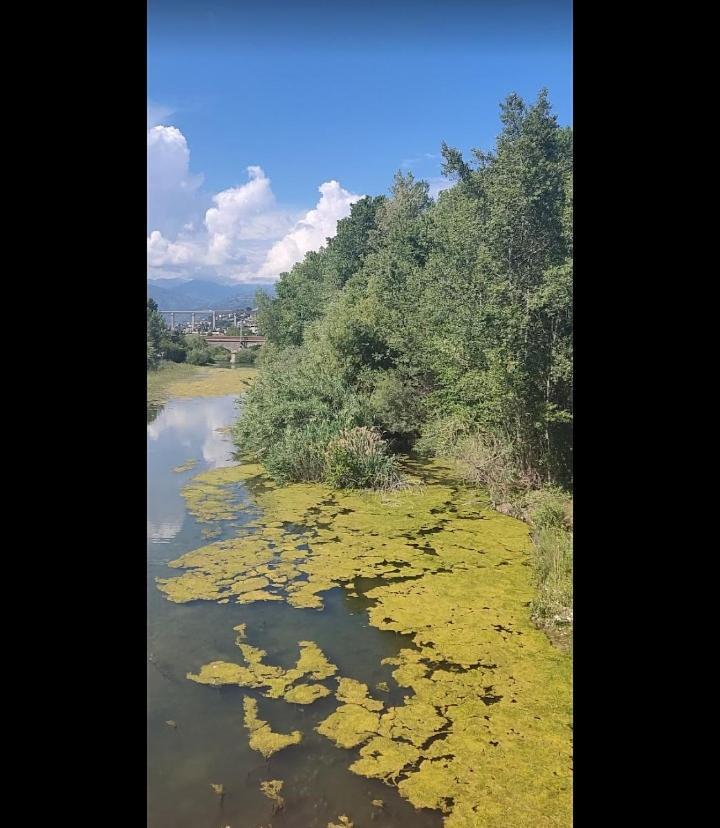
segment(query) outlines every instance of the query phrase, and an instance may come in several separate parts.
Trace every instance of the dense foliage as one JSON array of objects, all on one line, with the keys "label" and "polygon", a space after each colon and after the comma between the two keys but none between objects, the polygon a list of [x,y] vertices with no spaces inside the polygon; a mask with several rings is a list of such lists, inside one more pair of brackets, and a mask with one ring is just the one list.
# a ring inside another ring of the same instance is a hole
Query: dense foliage
[{"label": "dense foliage", "polygon": [[[217,362],[228,362],[231,354],[224,348],[208,346],[204,338],[198,335],[184,335],[177,331],[170,331],[153,298],[147,298],[147,370],[153,370],[158,368],[162,360],[179,363],[186,362],[196,365],[205,365]],[[242,364],[252,364],[257,356],[241,359]]]},{"label": "dense foliage", "polygon": [[158,308],[158,304],[151,298],[147,298],[147,370],[158,368],[161,360],[166,360],[179,363],[185,361],[187,356],[187,348],[184,337],[178,332],[170,330]]},{"label": "dense foliage", "polygon": [[474,161],[466,160],[458,150],[443,145],[444,172],[455,184],[432,201],[425,182],[397,173],[389,197],[365,198],[354,204],[349,217],[337,223],[337,235],[280,278],[275,299],[259,298],[259,325],[268,339],[258,381],[247,395],[235,438],[242,450],[255,454],[279,480],[321,479],[326,449],[346,428],[377,427],[392,445],[418,446],[436,453],[473,451],[480,480],[489,473],[481,465],[501,458],[512,467],[511,479],[571,482],[572,413],[572,129],[559,126],[543,90],[532,106],[511,94],[501,106],[502,129],[493,152],[473,151]]}]

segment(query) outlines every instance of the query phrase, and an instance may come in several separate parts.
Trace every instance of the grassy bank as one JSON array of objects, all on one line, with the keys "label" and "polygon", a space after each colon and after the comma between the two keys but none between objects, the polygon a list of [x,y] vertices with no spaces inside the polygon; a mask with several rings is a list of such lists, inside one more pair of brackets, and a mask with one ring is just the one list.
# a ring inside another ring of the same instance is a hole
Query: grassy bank
[{"label": "grassy bank", "polygon": [[563,650],[572,650],[573,588],[573,549],[572,496],[559,488],[546,488],[528,492],[514,502],[509,503],[507,509],[501,509],[525,521],[531,526],[533,547],[532,564],[537,594],[531,605],[531,614],[535,623],[546,632],[552,641]]},{"label": "grassy bank", "polygon": [[209,366],[197,366],[184,363],[162,362],[159,368],[147,372],[147,398],[150,403],[159,404],[173,398],[207,397],[242,393],[248,389],[255,378],[256,370],[248,367],[232,368]]},{"label": "grassy bank", "polygon": [[572,494],[563,488],[546,484],[524,463],[515,446],[486,433],[453,428],[451,423],[446,429],[429,432],[421,444],[430,453],[451,460],[462,479],[487,491],[494,509],[523,521],[532,528],[531,562],[534,582],[537,592],[531,603],[532,619],[558,647],[566,651],[572,647],[573,551]]}]

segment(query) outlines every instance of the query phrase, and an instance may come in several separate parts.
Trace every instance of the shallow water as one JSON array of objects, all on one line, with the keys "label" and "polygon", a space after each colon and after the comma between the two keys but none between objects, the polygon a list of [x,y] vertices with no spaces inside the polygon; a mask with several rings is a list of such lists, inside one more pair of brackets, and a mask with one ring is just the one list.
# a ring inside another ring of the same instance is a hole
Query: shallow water
[{"label": "shallow water", "polygon": [[[148,821],[149,828],[258,828],[269,825],[287,828],[324,828],[342,814],[350,815],[357,827],[438,828],[443,820],[436,811],[418,810],[383,783],[358,776],[347,770],[357,753],[338,748],[312,729],[338,705],[332,696],[308,705],[291,705],[283,700],[266,699],[256,691],[230,686],[214,688],[188,681],[185,675],[214,660],[240,661],[233,626],[246,622],[249,642],[266,650],[268,663],[291,667],[297,658],[299,640],[315,641],[343,676],[366,682],[375,696],[390,704],[401,703],[406,693],[391,680],[392,667],[379,662],[408,644],[407,637],[369,627],[365,609],[370,602],[335,588],[323,594],[324,610],[298,609],[279,602],[243,605],[196,601],[186,604],[171,603],[158,590],[154,579],[178,574],[165,564],[208,542],[201,525],[187,512],[180,490],[197,472],[232,464],[232,443],[219,430],[237,417],[233,396],[172,401],[148,413],[147,595],[148,605]],[[248,747],[248,735],[243,725],[242,695],[258,699],[260,717],[269,721],[276,732],[302,731],[303,741],[266,759]],[[283,779],[284,810],[273,816],[273,804],[260,792],[260,781]],[[235,523],[223,524],[221,537],[233,534],[238,526],[257,515],[249,510]],[[379,694],[372,688],[384,680],[393,689],[390,694]],[[198,463],[186,472],[172,471],[193,459]],[[222,783],[225,793],[221,798],[210,787]],[[383,809],[373,808],[373,800],[384,800]]]}]

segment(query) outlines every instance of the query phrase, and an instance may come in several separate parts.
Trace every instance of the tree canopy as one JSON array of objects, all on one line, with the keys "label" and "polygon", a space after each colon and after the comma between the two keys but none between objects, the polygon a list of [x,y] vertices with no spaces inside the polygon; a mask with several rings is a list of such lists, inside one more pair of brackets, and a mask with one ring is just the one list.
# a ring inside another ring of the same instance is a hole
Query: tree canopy
[{"label": "tree canopy", "polygon": [[501,131],[492,152],[474,149],[469,160],[458,150],[442,144],[443,172],[455,184],[431,200],[427,183],[397,172],[389,196],[368,197],[354,203],[350,216],[338,223],[336,236],[280,277],[276,298],[260,297],[259,324],[269,342],[259,381],[248,397],[238,434],[240,444],[266,460],[291,431],[313,424],[374,426],[406,445],[453,426],[492,434],[511,447],[518,463],[547,479],[567,482],[571,476],[572,408],[572,130],[558,124],[544,89],[532,105],[511,94],[500,106]]}]

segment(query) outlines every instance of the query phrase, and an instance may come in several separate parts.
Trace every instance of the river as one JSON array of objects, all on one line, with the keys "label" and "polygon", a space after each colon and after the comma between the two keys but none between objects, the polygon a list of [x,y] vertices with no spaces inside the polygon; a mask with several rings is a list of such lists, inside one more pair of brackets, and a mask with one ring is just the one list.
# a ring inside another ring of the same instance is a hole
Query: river
[{"label": "river", "polygon": [[[221,430],[236,418],[235,396],[172,400],[148,411],[147,603],[148,611],[148,828],[255,828],[272,825],[288,828],[324,828],[341,815],[350,815],[355,825],[388,828],[438,828],[443,822],[439,811],[414,808],[395,788],[348,771],[353,755],[314,731],[314,727],[334,710],[338,702],[331,696],[309,705],[291,705],[236,686],[208,687],[186,679],[210,661],[239,661],[233,628],[243,623],[258,636],[273,663],[288,668],[295,664],[298,640],[315,641],[342,675],[364,682],[372,689],[384,681],[390,689],[382,701],[398,706],[409,693],[392,682],[392,666],[380,663],[408,645],[408,637],[369,626],[366,610],[371,602],[337,587],[323,593],[324,610],[294,608],[283,602],[221,605],[212,601],[171,602],[157,589],[156,579],[178,575],[166,563],[208,543],[208,524],[198,522],[187,510],[180,489],[200,472],[233,464],[231,442]],[[266,760],[249,746],[243,719],[242,697],[248,695],[258,698],[275,731],[302,731],[302,743],[283,749]],[[251,508],[235,520],[211,526],[214,541],[231,536],[258,514]],[[260,790],[261,781],[283,780],[284,809],[273,815],[273,804]],[[223,785],[223,795],[214,792],[212,785]]]}]

